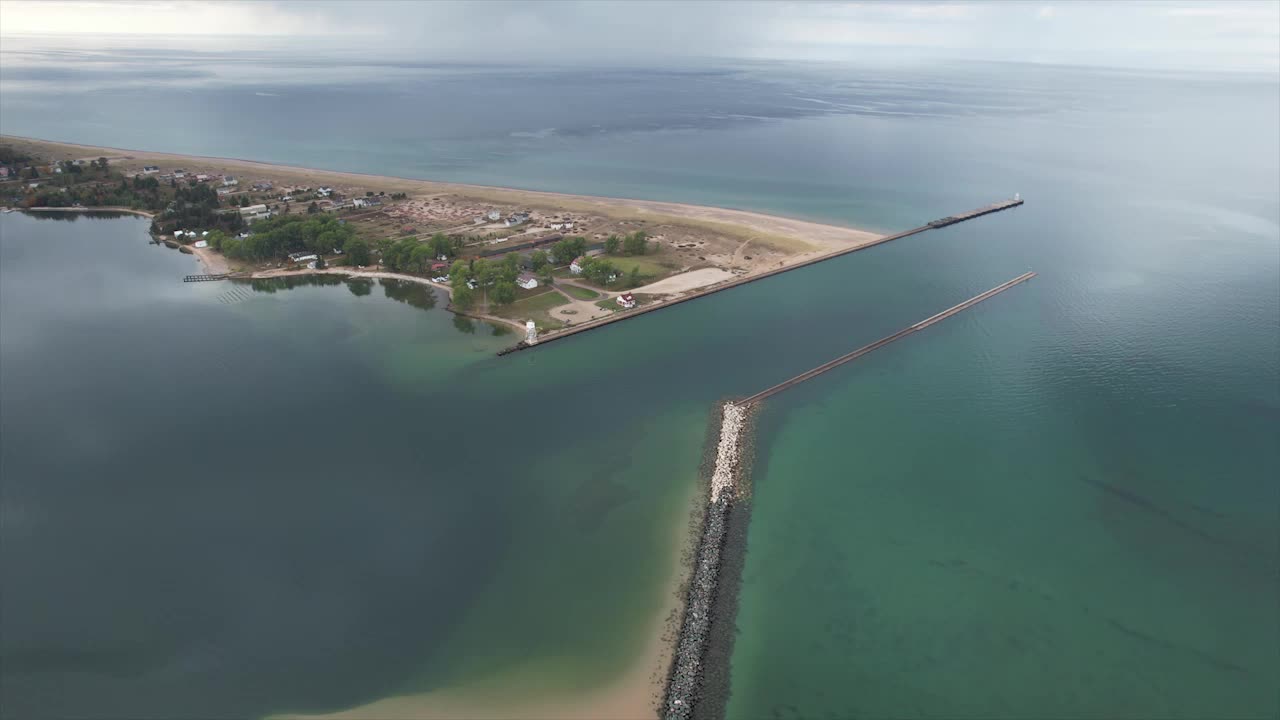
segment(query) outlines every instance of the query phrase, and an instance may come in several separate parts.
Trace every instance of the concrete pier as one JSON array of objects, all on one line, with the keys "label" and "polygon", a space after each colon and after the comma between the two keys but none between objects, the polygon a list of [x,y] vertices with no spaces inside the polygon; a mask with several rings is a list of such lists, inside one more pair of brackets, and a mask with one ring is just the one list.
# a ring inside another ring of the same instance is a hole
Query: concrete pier
[{"label": "concrete pier", "polygon": [[[757,274],[731,280],[670,300],[611,315],[551,333],[539,338],[538,346],[569,337],[614,323],[673,306],[756,281],[795,270],[927,231],[943,227],[1022,205],[1024,201],[1019,198],[999,202],[936,220],[919,227],[882,237],[870,242],[852,247],[838,249],[798,263]],[[514,345],[496,353],[501,356],[527,349],[531,346],[522,341]]]}]

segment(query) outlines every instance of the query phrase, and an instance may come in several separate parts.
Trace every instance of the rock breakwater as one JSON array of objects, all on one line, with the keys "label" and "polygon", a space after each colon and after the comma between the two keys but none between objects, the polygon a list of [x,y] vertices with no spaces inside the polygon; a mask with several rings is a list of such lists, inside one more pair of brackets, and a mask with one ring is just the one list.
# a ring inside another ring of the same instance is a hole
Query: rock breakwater
[{"label": "rock breakwater", "polygon": [[725,403],[720,414],[720,427],[715,462],[710,474],[709,500],[705,513],[690,580],[683,618],[661,711],[662,717],[668,720],[687,720],[693,716],[694,708],[699,701],[703,683],[705,655],[710,637],[729,516],[736,500],[747,443],[749,406]]}]

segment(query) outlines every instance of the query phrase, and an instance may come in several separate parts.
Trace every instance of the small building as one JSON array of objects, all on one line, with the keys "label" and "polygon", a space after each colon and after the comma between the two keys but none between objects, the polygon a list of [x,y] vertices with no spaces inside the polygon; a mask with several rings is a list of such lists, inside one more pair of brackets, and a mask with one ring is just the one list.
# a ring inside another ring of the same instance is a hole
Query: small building
[{"label": "small building", "polygon": [[446,263],[442,262],[436,262],[431,265],[431,272],[437,272],[445,270],[449,267]]},{"label": "small building", "polygon": [[197,174],[196,177],[197,182],[208,182],[212,177],[207,174]]},{"label": "small building", "polygon": [[194,248],[207,248],[209,245],[208,241],[204,240],[200,240],[194,243]]},{"label": "small building", "polygon": [[637,303],[632,293],[627,292],[620,295],[616,298],[616,302],[624,309],[630,309],[635,307]]},{"label": "small building", "polygon": [[570,270],[572,274],[578,275],[582,273],[586,262],[585,256],[574,259],[570,265]]},{"label": "small building", "polygon": [[500,211],[495,209],[488,212],[486,216],[489,221],[497,221],[501,219],[502,215]]},{"label": "small building", "polygon": [[318,196],[325,198],[329,197],[333,192],[332,188],[326,186],[322,186],[316,191]]},{"label": "small building", "polygon": [[313,262],[319,259],[315,253],[303,251],[305,252],[297,252],[289,254],[288,259],[293,263]]},{"label": "small building", "polygon": [[8,167],[4,167],[0,166],[0,178],[6,178],[10,175],[10,170]]},{"label": "small building", "polygon": [[504,227],[513,227],[525,223],[529,218],[529,213],[514,213],[508,217],[504,222]]},{"label": "small building", "polygon": [[223,187],[229,187],[238,185],[238,180],[236,177],[228,175],[223,177],[222,182]]},{"label": "small building", "polygon": [[29,182],[27,187],[30,189],[35,189],[39,187],[40,187],[41,182]]},{"label": "small building", "polygon": [[186,174],[186,170],[178,169],[173,172],[173,177],[176,179],[180,179],[185,178]]},{"label": "small building", "polygon": [[142,174],[154,174],[159,172],[159,166],[144,166],[142,170]]},{"label": "small building", "polygon": [[517,277],[516,284],[520,287],[527,290],[530,290],[538,287],[539,283],[536,277],[529,273],[522,273]]},{"label": "small building", "polygon": [[553,229],[565,231],[573,229],[574,225],[573,221],[558,221],[551,223],[550,227]]},{"label": "small building", "polygon": [[222,196],[226,196],[231,194],[236,191],[234,188],[226,187],[221,187],[216,190],[217,195]]},{"label": "small building", "polygon": [[373,207],[381,205],[381,201],[376,197],[365,196],[367,197],[358,197],[353,200],[353,205],[358,208],[367,207]]},{"label": "small building", "polygon": [[63,170],[61,166],[54,166],[53,170],[55,174],[60,174],[64,171]]},{"label": "small building", "polygon": [[264,214],[268,212],[268,207],[264,204],[256,204],[240,208],[239,211],[242,218],[260,214]]}]

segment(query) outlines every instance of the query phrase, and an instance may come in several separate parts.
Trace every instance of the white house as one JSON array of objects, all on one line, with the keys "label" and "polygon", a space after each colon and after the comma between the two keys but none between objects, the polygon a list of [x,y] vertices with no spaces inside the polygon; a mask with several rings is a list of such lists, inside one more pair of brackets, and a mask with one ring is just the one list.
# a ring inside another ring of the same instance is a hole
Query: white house
[{"label": "white house", "polygon": [[225,187],[235,186],[238,185],[238,180],[235,176],[223,176],[222,185]]},{"label": "white house", "polygon": [[501,219],[503,214],[498,210],[491,210],[486,216],[489,221],[497,221]]},{"label": "white house", "polygon": [[207,174],[197,174],[196,177],[197,182],[207,182],[212,178]]},{"label": "white house", "polygon": [[159,172],[159,166],[144,166],[142,173],[145,174],[154,174]]},{"label": "white house", "polygon": [[313,262],[319,258],[315,253],[307,252],[295,252],[288,256],[290,261],[294,263]]},{"label": "white house", "polygon": [[624,309],[630,309],[635,307],[637,303],[632,293],[624,293],[616,298],[616,302]]},{"label": "white house", "polygon": [[529,273],[522,273],[517,277],[516,284],[523,289],[535,289],[539,284],[535,276]]},{"label": "white house", "polygon": [[240,208],[239,211],[242,217],[247,217],[255,215],[267,213],[268,211],[267,205],[263,204],[258,204]]},{"label": "white house", "polygon": [[208,241],[204,240],[200,240],[193,244],[195,248],[206,248],[209,246]]},{"label": "white house", "polygon": [[326,186],[322,186],[317,190],[317,194],[321,197],[329,197],[333,192],[332,188]]},{"label": "white house", "polygon": [[63,170],[61,166],[55,166],[54,169],[54,173],[56,174],[60,174],[64,171]]},{"label": "white house", "polygon": [[577,275],[582,273],[586,261],[584,257],[577,257],[570,265],[570,269],[571,273]]},{"label": "white house", "polygon": [[505,227],[510,227],[522,224],[529,219],[529,213],[512,213],[504,222]]},{"label": "white house", "polygon": [[186,175],[186,170],[179,169],[174,171],[173,176],[176,179],[183,179]]},{"label": "white house", "polygon": [[571,221],[560,221],[558,222],[554,222],[551,224],[551,228],[557,230],[571,230],[575,224]]}]

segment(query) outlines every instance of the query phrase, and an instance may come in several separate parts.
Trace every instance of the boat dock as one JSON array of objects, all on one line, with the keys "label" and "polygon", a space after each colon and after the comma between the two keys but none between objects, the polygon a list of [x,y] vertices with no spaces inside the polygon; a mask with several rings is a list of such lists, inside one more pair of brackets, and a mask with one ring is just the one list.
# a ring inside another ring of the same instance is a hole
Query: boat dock
[{"label": "boat dock", "polygon": [[522,341],[497,353],[501,356],[569,337],[610,324],[707,296],[719,292],[787,272],[795,270],[927,231],[937,229],[1022,205],[1024,201],[1019,196],[937,220],[919,227],[878,238],[870,242],[847,248],[842,248],[787,266],[778,268],[754,275],[734,279],[666,301],[622,312],[616,312],[612,315],[554,332],[532,344]]},{"label": "boat dock", "polygon": [[188,275],[183,278],[183,282],[207,282],[223,280],[229,277],[230,273],[225,273],[223,274],[206,274]]},{"label": "boat dock", "polygon": [[1036,272],[1028,272],[893,334],[816,367],[792,378],[739,401],[737,405],[748,405],[760,402],[780,392],[858,358],[913,333],[917,332],[1003,292],[1036,276]]}]

